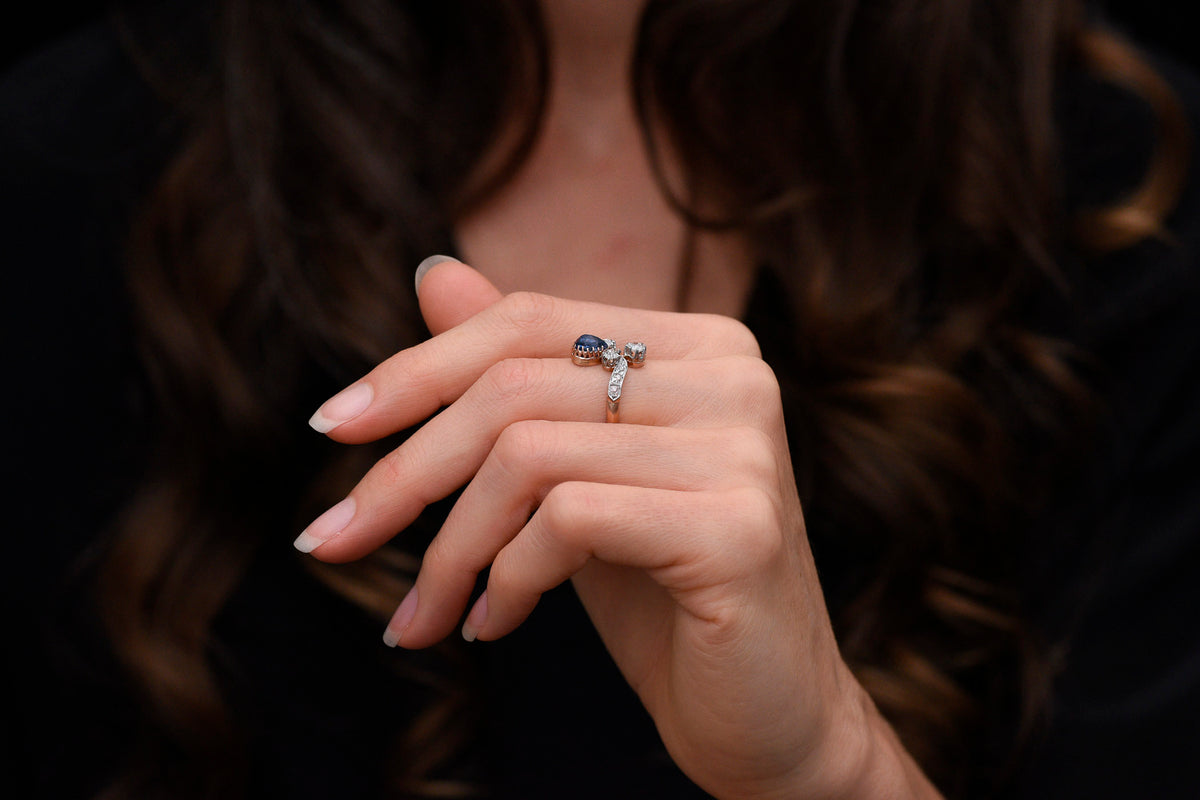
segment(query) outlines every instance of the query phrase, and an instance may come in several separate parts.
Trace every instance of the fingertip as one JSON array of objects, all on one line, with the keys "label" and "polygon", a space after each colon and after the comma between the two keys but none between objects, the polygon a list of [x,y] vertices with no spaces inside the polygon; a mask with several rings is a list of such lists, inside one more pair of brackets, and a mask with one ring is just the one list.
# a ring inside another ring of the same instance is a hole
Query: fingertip
[{"label": "fingertip", "polygon": [[325,402],[311,417],[308,424],[318,433],[329,434],[342,425],[355,419],[363,414],[373,402],[374,390],[370,383],[364,380],[353,384]]},{"label": "fingertip", "polygon": [[413,586],[406,595],[391,618],[383,635],[383,642],[389,647],[395,647],[400,643],[415,617],[419,602],[417,586]]},{"label": "fingertip", "polygon": [[485,590],[480,596],[471,610],[463,624],[462,635],[467,642],[474,642],[487,621],[488,611],[487,591]]},{"label": "fingertip", "polygon": [[424,259],[417,267],[414,276],[414,288],[418,295],[420,294],[420,287],[426,274],[434,267],[447,262],[462,263],[450,256],[442,255],[432,255]]},{"label": "fingertip", "polygon": [[434,256],[424,261],[418,269],[418,303],[429,330],[436,335],[457,326],[501,299],[503,295],[485,276],[468,265],[446,256]]},{"label": "fingertip", "polygon": [[301,532],[293,544],[298,551],[305,554],[312,554],[315,550],[328,542],[335,540],[354,518],[357,510],[357,504],[354,497],[348,496],[331,507],[318,517]]}]

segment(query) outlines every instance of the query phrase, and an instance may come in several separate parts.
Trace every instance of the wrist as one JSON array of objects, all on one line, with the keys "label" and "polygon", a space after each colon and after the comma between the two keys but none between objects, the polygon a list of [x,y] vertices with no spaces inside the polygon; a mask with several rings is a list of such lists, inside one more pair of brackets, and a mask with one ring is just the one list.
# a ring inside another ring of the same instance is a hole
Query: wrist
[{"label": "wrist", "polygon": [[786,797],[827,800],[939,800],[941,796],[903,746],[892,727],[878,711],[871,698],[847,669],[844,674],[844,699],[836,708],[820,747],[806,760],[809,766],[799,775]]}]

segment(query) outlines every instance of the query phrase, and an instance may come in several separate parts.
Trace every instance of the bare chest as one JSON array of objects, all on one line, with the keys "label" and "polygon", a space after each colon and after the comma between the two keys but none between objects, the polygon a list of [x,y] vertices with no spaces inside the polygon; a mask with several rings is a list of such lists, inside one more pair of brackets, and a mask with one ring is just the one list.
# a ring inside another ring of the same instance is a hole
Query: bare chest
[{"label": "bare chest", "polygon": [[[740,316],[753,278],[750,255],[738,236],[691,232],[663,199],[636,131],[630,130],[617,142],[608,141],[597,152],[544,139],[511,182],[482,207],[459,223],[455,231],[462,256],[504,291],[529,290],[565,297],[647,309],[700,311]],[[690,273],[685,280],[684,257],[691,257]]]}]

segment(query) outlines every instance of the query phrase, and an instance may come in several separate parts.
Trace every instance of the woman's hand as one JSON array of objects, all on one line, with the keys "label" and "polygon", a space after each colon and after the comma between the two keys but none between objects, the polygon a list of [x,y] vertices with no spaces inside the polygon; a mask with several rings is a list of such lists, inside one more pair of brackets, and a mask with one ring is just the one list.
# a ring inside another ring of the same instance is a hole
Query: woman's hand
[{"label": "woman's hand", "polygon": [[[416,649],[438,642],[459,624],[479,572],[491,565],[487,587],[462,625],[464,637],[491,640],[509,633],[527,617],[543,593],[569,578],[612,656],[653,717],[671,755],[692,779],[717,797],[771,797],[906,796],[914,769],[839,656],[812,561],[787,448],[778,386],[746,327],[725,317],[639,311],[528,294],[502,297],[480,274],[448,260],[431,269],[421,282],[420,305],[435,338],[396,355],[323,406],[312,425],[341,442],[368,442],[435,416],[370,471],[348,497],[308,527],[296,546],[333,563],[360,558],[410,524],[427,504],[467,486],[425,554],[417,581],[388,626],[385,641]],[[646,366],[629,372],[621,401],[621,425],[604,423],[608,372],[571,363],[570,345],[582,333],[647,343]]]}]

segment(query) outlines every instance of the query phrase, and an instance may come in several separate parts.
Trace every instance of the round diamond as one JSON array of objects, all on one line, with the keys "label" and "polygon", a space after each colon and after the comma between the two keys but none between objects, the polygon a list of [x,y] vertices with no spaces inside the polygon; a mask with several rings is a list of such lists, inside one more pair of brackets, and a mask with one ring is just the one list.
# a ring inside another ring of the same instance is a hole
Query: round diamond
[{"label": "round diamond", "polygon": [[639,342],[629,342],[624,347],[624,355],[632,365],[640,365],[645,362],[646,354],[646,344]]}]

